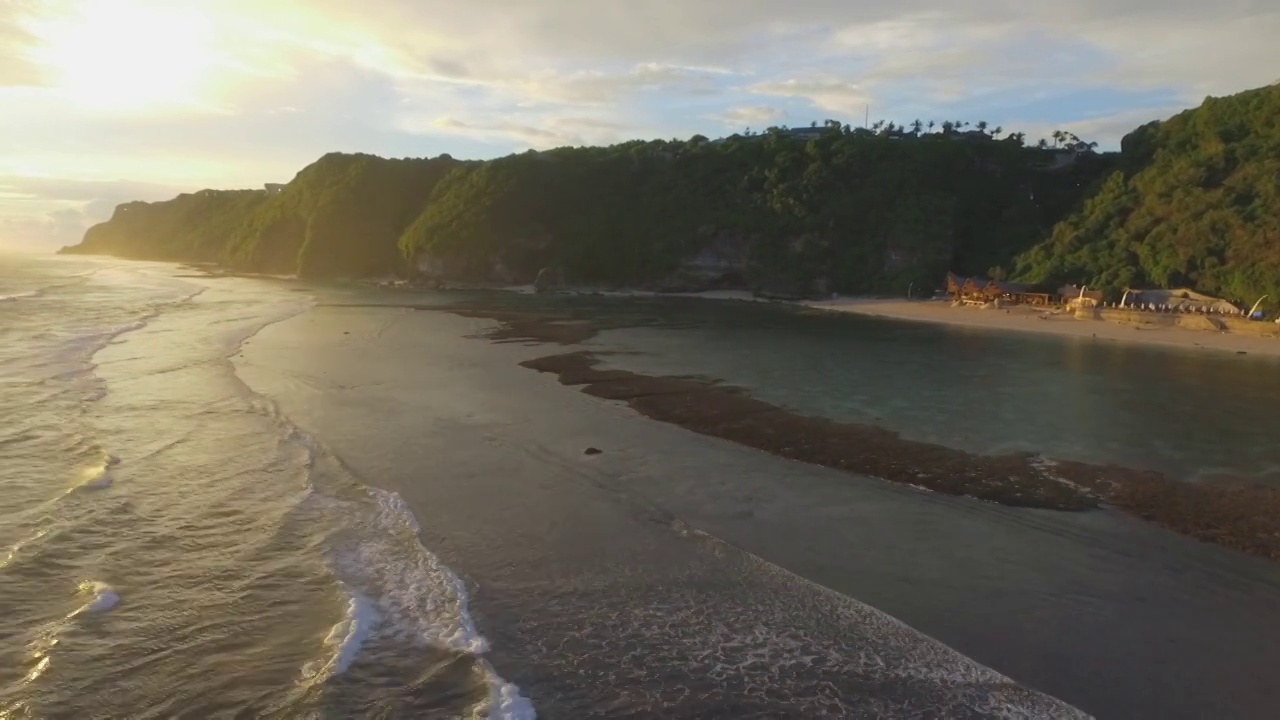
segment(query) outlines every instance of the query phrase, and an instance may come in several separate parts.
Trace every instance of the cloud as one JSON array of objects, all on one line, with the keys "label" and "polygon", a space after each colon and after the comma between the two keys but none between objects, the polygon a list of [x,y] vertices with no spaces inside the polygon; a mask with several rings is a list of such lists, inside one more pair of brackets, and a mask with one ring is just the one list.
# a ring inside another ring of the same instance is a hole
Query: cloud
[{"label": "cloud", "polygon": [[769,106],[756,105],[732,107],[714,117],[726,126],[738,129],[749,127],[757,127],[762,128],[774,124],[785,116],[785,112],[778,108]]},{"label": "cloud", "polygon": [[782,97],[801,98],[809,102],[817,108],[850,117],[858,115],[873,100],[872,95],[856,84],[843,80],[831,78],[793,79],[758,83],[746,88],[749,92],[760,95]]},{"label": "cloud", "polygon": [[84,202],[107,199],[118,203],[136,199],[141,200],[163,199],[177,194],[181,188],[159,184],[127,180],[103,181],[40,177],[0,176],[0,194],[18,195],[34,200]]},{"label": "cloud", "polygon": [[28,4],[19,0],[0,0],[0,88],[9,87],[34,87],[46,85],[47,79],[38,66],[30,61],[27,56],[36,43],[36,38],[19,23],[20,12]]},{"label": "cloud", "polygon": [[512,84],[512,88],[518,92],[522,91],[537,99],[576,104],[601,104],[614,102],[636,93],[655,91],[680,95],[712,95],[718,92],[717,76],[725,74],[716,70],[651,63],[643,63],[623,72],[581,71],[568,74],[546,73],[529,80]]},{"label": "cloud", "polygon": [[168,199],[190,188],[126,180],[106,181],[88,181],[76,179],[44,177],[0,176],[0,241],[42,247],[78,243],[87,227],[108,219],[118,204],[135,200],[154,201]]},{"label": "cloud", "polygon": [[575,136],[540,128],[508,121],[501,121],[487,124],[469,123],[450,117],[443,117],[433,123],[434,127],[444,131],[485,139],[498,136],[517,140],[534,148],[541,149],[563,146],[582,144]]},{"label": "cloud", "polygon": [[[794,0],[780,7],[775,0],[634,0],[624,3],[595,0],[477,0],[467,4],[446,0],[182,0],[182,9],[201,16],[202,41],[215,56],[199,86],[201,107],[114,115],[80,109],[49,83],[59,75],[33,62],[32,16],[74,16],[79,0],[0,0],[0,177],[41,175],[99,182],[124,177],[166,188],[236,187],[283,179],[331,149],[399,156],[490,157],[526,148],[614,142],[635,137],[678,137],[832,117],[858,125],[869,102],[874,119],[985,119],[1010,131],[1065,128],[1106,145],[1130,118],[1171,112],[1210,94],[1221,95],[1275,81],[1274,37],[1280,36],[1280,6],[1258,0],[1215,5],[1191,0],[1117,0],[1107,3],[909,0]],[[43,225],[52,203],[93,203],[94,189],[82,189],[75,199],[27,198],[23,212]],[[115,4],[144,10],[159,0],[113,0]],[[146,197],[148,187],[122,188]]]},{"label": "cloud", "polygon": [[1055,124],[1034,123],[1018,124],[1017,129],[1025,133],[1028,144],[1034,144],[1039,138],[1047,138],[1051,143],[1053,130],[1063,130],[1071,132],[1084,140],[1098,142],[1101,150],[1118,150],[1123,137],[1138,127],[1153,120],[1164,120],[1185,108],[1175,106],[1159,106],[1137,109],[1071,122]]}]

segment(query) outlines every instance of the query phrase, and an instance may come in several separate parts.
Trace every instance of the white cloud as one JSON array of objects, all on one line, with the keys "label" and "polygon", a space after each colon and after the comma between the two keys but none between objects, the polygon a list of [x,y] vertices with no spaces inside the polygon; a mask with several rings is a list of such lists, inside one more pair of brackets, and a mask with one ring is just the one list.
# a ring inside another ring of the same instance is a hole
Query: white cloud
[{"label": "white cloud", "polygon": [[[129,177],[173,187],[240,186],[279,180],[330,149],[398,155],[492,155],[530,147],[606,142],[657,135],[669,137],[775,124],[806,107],[802,122],[829,116],[856,123],[869,102],[875,116],[907,123],[917,116],[983,118],[1034,137],[1050,123],[1107,144],[1131,118],[1173,111],[1173,106],[1274,81],[1280,10],[1273,1],[1116,0],[1109,2],[886,0],[793,0],[782,7],[774,0],[540,0],[361,0],[181,0],[112,0],[134,10],[174,6],[199,16],[201,58],[186,58],[197,68],[203,109],[164,115],[152,108],[126,117],[79,109],[45,84],[58,77],[36,63],[32,19],[74,15],[83,0],[0,0],[0,175],[45,175],[99,180]],[[1117,98],[1106,108],[1080,105],[1085,90]],[[29,215],[46,224],[48,204],[29,204]],[[111,48],[110,34],[96,39]]]},{"label": "white cloud", "polygon": [[1056,130],[1062,130],[1074,133],[1083,140],[1098,142],[1101,150],[1118,150],[1123,137],[1138,127],[1153,120],[1164,120],[1185,108],[1169,106],[1136,109],[1077,121],[1056,124],[1030,123],[1015,123],[1017,130],[1025,133],[1027,144],[1034,144],[1042,137],[1052,142],[1052,133]]},{"label": "white cloud", "polygon": [[483,140],[491,139],[495,137],[512,139],[536,149],[540,149],[583,144],[580,137],[573,135],[505,120],[487,123],[465,122],[453,117],[442,117],[432,122],[432,126],[442,131],[464,135]]},{"label": "white cloud", "polygon": [[834,78],[794,79],[758,83],[746,88],[749,92],[760,95],[806,99],[818,109],[829,111],[847,117],[855,117],[861,114],[863,110],[873,99],[871,94],[856,84]]},{"label": "white cloud", "polygon": [[763,129],[780,121],[785,115],[784,111],[775,107],[759,105],[733,107],[716,116],[715,119],[727,126],[739,130],[750,127]]}]

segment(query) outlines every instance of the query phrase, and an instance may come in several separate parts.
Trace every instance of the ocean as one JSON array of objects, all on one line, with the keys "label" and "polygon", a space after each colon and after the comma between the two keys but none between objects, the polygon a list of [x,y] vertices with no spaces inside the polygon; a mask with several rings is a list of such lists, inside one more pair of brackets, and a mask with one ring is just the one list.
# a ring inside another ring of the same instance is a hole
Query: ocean
[{"label": "ocean", "polygon": [[468,614],[466,585],[419,542],[416,521],[397,496],[361,484],[313,439],[238,378],[230,361],[240,344],[267,325],[307,311],[312,299],[253,281],[204,285],[167,266],[57,258],[5,257],[0,265],[0,484],[0,717],[344,717],[348,716],[533,717],[529,703],[482,658],[486,641]]},{"label": "ocean", "polygon": [[[631,370],[716,376],[798,411],[874,421],[923,438],[982,451],[1016,446],[1080,458],[1177,467],[1187,479],[1226,468],[1269,480],[1275,457],[1250,429],[1266,411],[1234,405],[1271,387],[1266,363],[1224,363],[1201,373],[1173,354],[1081,347],[740,304],[404,293],[263,279],[209,278],[171,265],[85,258],[0,255],[0,718],[169,717],[587,718],[592,717],[1269,717],[1280,697],[1269,671],[1280,663],[1280,574],[1272,563],[1175,535],[1117,513],[1027,511],[930,493],[784,460],[644,418],[518,366],[518,362],[566,349],[485,339],[494,322],[408,307],[464,301],[509,308],[572,307],[606,329],[586,344]],[[1166,388],[1179,377],[1188,388],[1190,429],[1170,420]],[[986,423],[950,419],[969,409]]]}]

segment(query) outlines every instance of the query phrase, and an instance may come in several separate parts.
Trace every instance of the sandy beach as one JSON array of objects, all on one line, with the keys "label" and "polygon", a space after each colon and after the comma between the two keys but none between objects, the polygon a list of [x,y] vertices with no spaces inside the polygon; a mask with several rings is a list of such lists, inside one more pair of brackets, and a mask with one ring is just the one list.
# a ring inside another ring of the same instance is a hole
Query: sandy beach
[{"label": "sandy beach", "polygon": [[[577,350],[624,350],[607,332],[591,337],[587,317],[564,323],[541,309],[363,305],[343,296],[255,335],[237,361],[237,372],[362,478],[402,497],[423,529],[423,544],[468,582],[475,621],[493,646],[486,656],[501,677],[519,686],[543,717],[592,717],[591,707],[633,707],[656,716],[711,716],[720,697],[756,702],[742,687],[769,686],[785,705],[766,705],[759,716],[843,717],[857,712],[825,711],[823,692],[867,706],[902,683],[863,672],[832,643],[851,643],[854,657],[959,662],[899,631],[884,652],[856,606],[823,588],[878,609],[985,666],[1100,717],[1269,717],[1278,697],[1266,671],[1276,665],[1276,566],[1272,562],[1164,530],[1108,506],[1084,513],[1027,509],[878,480],[813,462],[857,438],[842,432],[835,445],[793,442],[784,414],[746,405],[747,397],[691,392],[675,378],[646,378],[614,368],[556,367],[556,374],[531,372],[538,359]],[[736,416],[793,450],[775,456],[710,425],[718,413]],[[675,328],[650,335],[644,346],[660,353],[667,337],[701,338],[705,330]],[[745,358],[758,352],[740,327],[733,332]],[[919,456],[881,452],[885,461],[913,467]],[[974,686],[970,673],[945,676],[962,691]],[[915,682],[904,697],[938,699]],[[815,441],[823,427],[791,425]],[[773,335],[781,344],[803,343],[802,335]],[[881,465],[870,469],[894,478],[904,470]],[[796,648],[819,661],[792,662]],[[650,393],[660,381],[678,393]],[[952,705],[934,714],[966,716]],[[746,638],[723,628],[754,628]]]},{"label": "sandy beach", "polygon": [[910,321],[926,322],[991,330],[1007,330],[1073,337],[1106,342],[1125,342],[1178,347],[1190,350],[1203,349],[1280,357],[1280,338],[1274,323],[1251,323],[1249,329],[1257,328],[1257,334],[1236,331],[1226,332],[1177,326],[1170,322],[1179,317],[1150,313],[1116,313],[1115,319],[1078,319],[1066,312],[1027,307],[988,309],[969,307],[952,307],[948,301],[912,301],[893,299],[840,298],[826,301],[807,301],[800,304],[810,308]]}]

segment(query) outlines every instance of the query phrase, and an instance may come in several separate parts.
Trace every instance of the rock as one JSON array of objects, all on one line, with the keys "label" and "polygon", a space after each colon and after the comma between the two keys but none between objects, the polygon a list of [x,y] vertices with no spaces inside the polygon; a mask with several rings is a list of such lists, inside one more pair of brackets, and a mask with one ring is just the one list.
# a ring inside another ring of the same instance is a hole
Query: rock
[{"label": "rock", "polygon": [[534,286],[537,292],[542,293],[547,292],[551,292],[562,289],[565,285],[563,274],[558,268],[553,268],[547,267],[539,271],[534,282]]},{"label": "rock", "polygon": [[584,451],[584,455],[593,456],[603,454],[603,451],[597,448],[589,447]]}]

